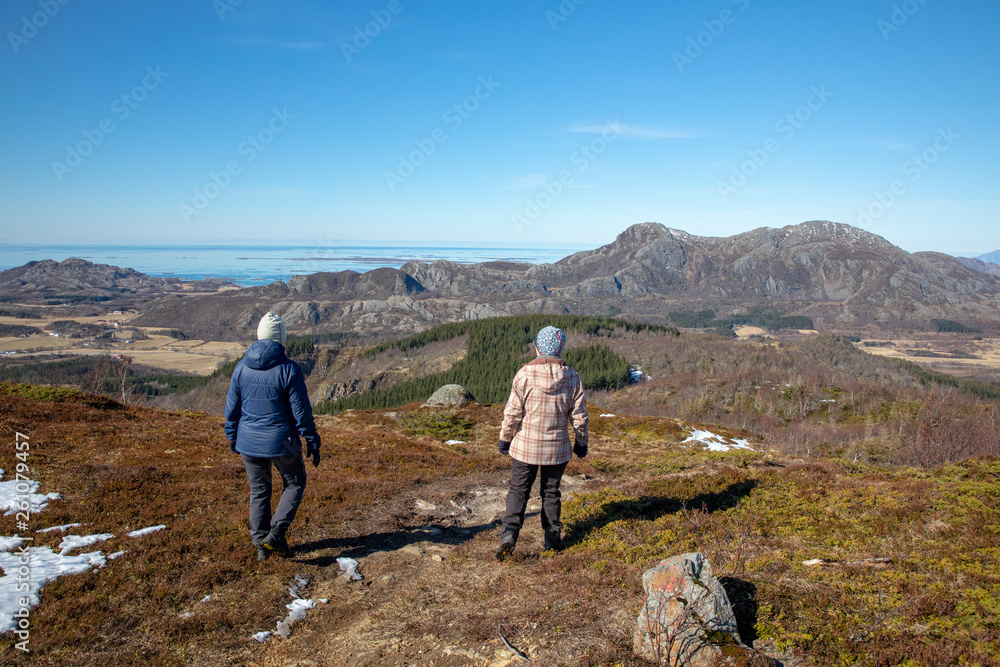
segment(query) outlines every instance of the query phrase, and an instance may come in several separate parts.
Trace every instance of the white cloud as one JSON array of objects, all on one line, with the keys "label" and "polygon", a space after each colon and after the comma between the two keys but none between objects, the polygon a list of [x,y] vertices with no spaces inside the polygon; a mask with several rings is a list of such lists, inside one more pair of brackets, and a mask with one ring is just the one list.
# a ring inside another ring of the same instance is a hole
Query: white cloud
[{"label": "white cloud", "polygon": [[677,139],[692,138],[698,135],[687,131],[672,129],[665,129],[626,124],[616,120],[599,125],[578,124],[569,128],[569,132],[585,134],[601,134],[610,130],[623,137],[644,140]]},{"label": "white cloud", "polygon": [[264,46],[282,48],[296,50],[312,50],[326,47],[331,43],[327,42],[305,41],[288,41],[276,40],[265,38],[235,38],[230,41],[237,43],[259,46]]}]

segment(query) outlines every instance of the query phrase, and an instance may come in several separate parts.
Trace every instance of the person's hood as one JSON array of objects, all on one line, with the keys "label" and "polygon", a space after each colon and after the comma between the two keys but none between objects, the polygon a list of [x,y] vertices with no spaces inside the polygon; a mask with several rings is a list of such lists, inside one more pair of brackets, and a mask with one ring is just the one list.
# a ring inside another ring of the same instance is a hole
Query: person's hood
[{"label": "person's hood", "polygon": [[529,369],[532,384],[547,394],[558,394],[562,392],[565,384],[569,380],[568,367],[565,361],[560,358],[545,356],[541,356],[525,364]]},{"label": "person's hood", "polygon": [[275,366],[281,363],[287,359],[284,347],[276,341],[268,339],[262,339],[253,343],[248,350],[244,358],[244,362],[247,367],[256,370],[266,370]]}]

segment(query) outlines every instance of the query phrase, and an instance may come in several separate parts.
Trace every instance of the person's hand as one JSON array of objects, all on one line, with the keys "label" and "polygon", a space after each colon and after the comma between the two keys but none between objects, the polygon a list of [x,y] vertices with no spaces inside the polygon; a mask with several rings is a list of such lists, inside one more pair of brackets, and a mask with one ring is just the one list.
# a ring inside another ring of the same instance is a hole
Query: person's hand
[{"label": "person's hand", "polygon": [[231,450],[233,453],[237,453],[236,446],[236,442],[234,441],[229,441],[229,446]]},{"label": "person's hand", "polygon": [[307,448],[307,454],[311,456],[314,467],[318,467],[321,459],[320,450],[318,446],[314,448]]},{"label": "person's hand", "polygon": [[573,450],[574,454],[582,459],[586,457],[588,452],[588,448],[586,445],[582,445],[574,443]]},{"label": "person's hand", "polygon": [[508,441],[499,441],[498,450],[500,454],[505,455],[509,455],[510,447],[511,443]]}]

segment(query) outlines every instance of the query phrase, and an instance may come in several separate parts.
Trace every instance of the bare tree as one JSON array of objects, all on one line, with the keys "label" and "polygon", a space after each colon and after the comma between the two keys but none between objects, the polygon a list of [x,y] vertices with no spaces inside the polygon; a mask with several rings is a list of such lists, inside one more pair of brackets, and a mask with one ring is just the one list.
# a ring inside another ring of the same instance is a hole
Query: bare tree
[{"label": "bare tree", "polygon": [[140,403],[142,398],[133,385],[128,382],[130,372],[129,368],[132,362],[132,357],[125,355],[120,355],[111,359],[111,375],[115,385],[116,391],[116,398],[120,400],[124,405],[135,405]]}]

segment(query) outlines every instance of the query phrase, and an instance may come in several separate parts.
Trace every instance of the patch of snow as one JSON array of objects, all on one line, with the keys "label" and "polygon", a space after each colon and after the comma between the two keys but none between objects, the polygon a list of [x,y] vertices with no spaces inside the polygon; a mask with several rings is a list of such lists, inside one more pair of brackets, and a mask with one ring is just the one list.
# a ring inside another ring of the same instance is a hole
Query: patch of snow
[{"label": "patch of snow", "polygon": [[115,552],[106,556],[107,560],[112,560],[117,558],[125,554],[127,552],[124,550],[120,550],[122,551]]},{"label": "patch of snow", "polygon": [[11,537],[0,536],[0,552],[11,551],[21,546],[26,541],[22,538],[17,536]]},{"label": "patch of snow", "polygon": [[[306,617],[307,611],[316,607],[316,601],[309,599],[304,599],[299,596],[300,590],[309,584],[310,578],[297,574],[288,590],[293,598],[292,602],[285,606],[290,612],[282,621],[278,622],[274,631],[265,631],[254,634],[252,638],[257,641],[263,643],[267,641],[276,634],[286,638],[291,637],[291,627],[294,622],[302,620]],[[211,596],[207,596],[201,602],[207,602]],[[321,599],[320,602],[327,603],[328,599]],[[353,560],[343,558],[337,560]],[[353,561],[356,567],[358,561]]]},{"label": "patch of snow", "polygon": [[[20,511],[26,511],[32,514],[44,510],[50,500],[58,499],[62,497],[59,493],[38,494],[39,482],[31,480],[14,480],[0,482],[0,510],[5,510],[4,515],[10,515]],[[22,504],[25,500],[29,506],[25,509]],[[0,469],[0,477],[5,472]]]},{"label": "patch of snow", "polygon": [[599,415],[601,417],[616,417],[616,415],[615,414],[608,413]]},{"label": "patch of snow", "polygon": [[158,525],[136,530],[127,533],[127,537],[140,537],[165,529],[166,525]]},{"label": "patch of snow", "polygon": [[211,601],[212,597],[211,595],[206,595],[205,597],[201,599],[201,603],[207,603]]},{"label": "patch of snow", "polygon": [[290,595],[295,599],[300,599],[301,597],[300,593],[302,588],[304,588],[308,585],[310,580],[302,575],[296,574],[292,583],[288,589]]},{"label": "patch of snow", "polygon": [[352,558],[340,557],[337,562],[343,572],[342,576],[348,581],[360,581],[364,579],[361,574],[356,571],[360,563]]},{"label": "patch of snow", "polygon": [[465,444],[468,441],[454,440],[449,440],[444,444],[451,445]]},{"label": "patch of snow", "polygon": [[65,532],[68,528],[80,527],[84,525],[80,523],[70,523],[65,525],[49,527],[50,528],[41,529],[34,531],[37,533],[45,533],[50,532],[57,531]]},{"label": "patch of snow", "polygon": [[636,383],[650,380],[651,376],[643,373],[641,367],[637,366],[630,366],[630,375],[632,383]]},{"label": "patch of snow", "polygon": [[311,599],[296,599],[286,606],[289,612],[285,619],[277,624],[275,632],[283,637],[288,638],[291,636],[291,624],[297,621],[302,620],[306,617],[307,611],[316,607],[316,602]]},{"label": "patch of snow", "polygon": [[704,444],[706,450],[713,451],[725,452],[734,449],[745,449],[752,450],[747,440],[743,439],[725,438],[714,433],[697,429],[690,432],[690,436],[680,444],[692,442],[698,442]]},{"label": "patch of snow", "polygon": [[[15,629],[17,624],[13,616],[22,609],[20,602],[23,597],[27,599],[29,608],[37,607],[40,601],[39,591],[47,583],[65,575],[78,574],[86,572],[93,567],[103,567],[106,563],[106,559],[100,551],[71,556],[55,553],[50,547],[29,547],[16,553],[0,552],[0,566],[5,574],[0,580],[0,634]],[[27,574],[23,577],[20,572],[21,567],[27,568]],[[17,589],[27,584],[28,590],[24,591]]]},{"label": "patch of snow", "polygon": [[181,619],[185,619],[193,617],[195,615],[191,612],[185,612],[180,614],[177,616]]},{"label": "patch of snow", "polygon": [[59,545],[60,554],[64,554],[67,551],[78,548],[85,547],[98,542],[114,538],[115,535],[108,533],[85,536],[75,535],[67,535]]}]

